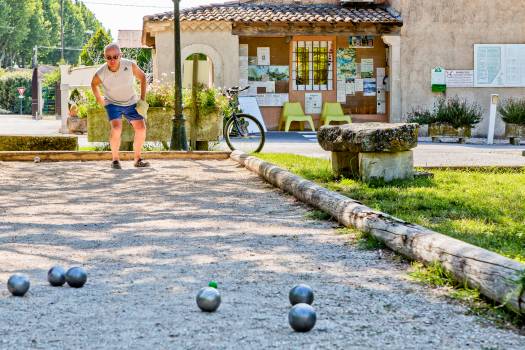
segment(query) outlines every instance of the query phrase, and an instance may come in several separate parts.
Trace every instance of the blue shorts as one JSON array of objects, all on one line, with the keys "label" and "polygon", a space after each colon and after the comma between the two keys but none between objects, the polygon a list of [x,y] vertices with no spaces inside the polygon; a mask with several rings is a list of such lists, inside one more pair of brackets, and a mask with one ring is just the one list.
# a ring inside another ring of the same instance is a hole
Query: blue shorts
[{"label": "blue shorts", "polygon": [[136,104],[128,106],[121,106],[113,104],[109,104],[105,106],[108,115],[109,121],[114,121],[112,120],[120,119],[123,114],[128,121],[144,120],[144,117],[137,112],[136,108]]}]

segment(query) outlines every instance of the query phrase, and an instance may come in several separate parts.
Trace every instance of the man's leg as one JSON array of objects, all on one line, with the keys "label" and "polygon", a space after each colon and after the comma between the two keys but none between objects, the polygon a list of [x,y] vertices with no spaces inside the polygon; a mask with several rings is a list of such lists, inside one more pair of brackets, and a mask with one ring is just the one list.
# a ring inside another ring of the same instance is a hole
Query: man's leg
[{"label": "man's leg", "polygon": [[110,144],[111,148],[113,161],[119,161],[119,152],[121,141],[122,123],[122,119],[118,118],[120,119],[115,119],[111,121],[111,122]]},{"label": "man's leg", "polygon": [[141,151],[146,138],[146,125],[144,120],[132,120],[130,122],[134,129],[134,142],[133,146],[134,150],[134,159],[135,163],[139,160],[141,159]]}]

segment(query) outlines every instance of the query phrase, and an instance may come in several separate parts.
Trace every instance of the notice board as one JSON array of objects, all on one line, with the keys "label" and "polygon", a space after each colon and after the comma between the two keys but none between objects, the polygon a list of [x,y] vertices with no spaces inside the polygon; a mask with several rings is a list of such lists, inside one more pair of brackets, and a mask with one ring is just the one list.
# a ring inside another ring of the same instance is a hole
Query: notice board
[{"label": "notice board", "polygon": [[525,87],[525,44],[478,44],[474,46],[474,87]]}]

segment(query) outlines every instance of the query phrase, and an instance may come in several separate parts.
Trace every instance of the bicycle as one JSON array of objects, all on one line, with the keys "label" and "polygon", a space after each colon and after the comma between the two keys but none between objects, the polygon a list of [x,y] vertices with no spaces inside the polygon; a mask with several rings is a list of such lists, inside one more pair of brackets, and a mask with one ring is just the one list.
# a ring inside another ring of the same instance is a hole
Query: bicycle
[{"label": "bicycle", "polygon": [[229,100],[229,108],[231,111],[230,115],[225,116],[226,121],[223,132],[224,138],[228,146],[232,151],[239,150],[248,153],[256,153],[261,151],[264,146],[265,140],[265,133],[262,125],[257,118],[251,115],[241,112],[238,99],[239,93],[248,89],[248,87],[242,89],[239,87],[233,87],[226,90],[224,94]]}]

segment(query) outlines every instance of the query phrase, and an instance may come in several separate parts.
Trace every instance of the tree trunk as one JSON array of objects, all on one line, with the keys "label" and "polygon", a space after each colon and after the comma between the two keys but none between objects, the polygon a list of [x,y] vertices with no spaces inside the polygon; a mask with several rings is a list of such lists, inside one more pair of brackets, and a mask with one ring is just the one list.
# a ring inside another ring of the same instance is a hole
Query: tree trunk
[{"label": "tree trunk", "polygon": [[192,86],[192,91],[193,111],[192,116],[190,137],[191,143],[191,149],[196,151],[196,144],[197,127],[199,120],[198,92],[198,81],[199,65],[198,54],[193,54],[193,63]]}]

